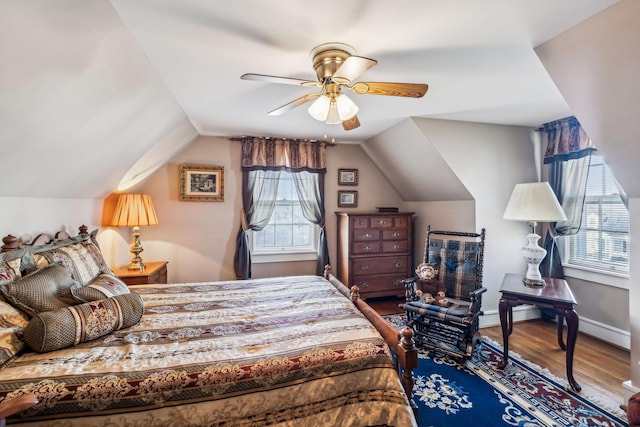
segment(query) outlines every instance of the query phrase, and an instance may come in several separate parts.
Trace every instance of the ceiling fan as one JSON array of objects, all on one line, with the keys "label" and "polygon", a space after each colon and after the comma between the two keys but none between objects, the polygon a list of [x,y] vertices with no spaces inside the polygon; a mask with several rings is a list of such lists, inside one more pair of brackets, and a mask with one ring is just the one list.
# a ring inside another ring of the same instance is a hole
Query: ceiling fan
[{"label": "ceiling fan", "polygon": [[368,58],[357,56],[354,48],[346,44],[340,43],[327,43],[315,47],[310,54],[318,80],[308,80],[249,73],[242,75],[241,79],[319,88],[318,92],[309,93],[267,113],[274,116],[281,115],[310,101],[315,100],[309,108],[309,114],[317,120],[330,124],[341,124],[345,130],[351,130],[359,127],[360,123],[357,116],[358,106],[341,91],[347,89],[359,94],[368,94],[420,98],[428,91],[428,84],[380,82],[352,82],[366,71],[377,64],[376,60]]}]

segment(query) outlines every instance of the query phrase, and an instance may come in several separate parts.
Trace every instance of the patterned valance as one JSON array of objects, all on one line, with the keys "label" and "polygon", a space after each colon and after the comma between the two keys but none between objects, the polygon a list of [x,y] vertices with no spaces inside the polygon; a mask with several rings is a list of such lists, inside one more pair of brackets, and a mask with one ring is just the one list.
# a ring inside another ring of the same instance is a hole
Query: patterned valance
[{"label": "patterned valance", "polygon": [[241,165],[243,170],[249,170],[257,168],[264,169],[285,169],[293,171],[305,170],[320,173],[326,172],[326,143],[321,141],[274,138],[246,137],[242,139],[242,161]]},{"label": "patterned valance", "polygon": [[542,125],[542,131],[546,134],[547,144],[544,160],[544,164],[560,161],[566,161],[572,159],[577,159],[589,155],[597,149],[576,118],[572,116]]}]

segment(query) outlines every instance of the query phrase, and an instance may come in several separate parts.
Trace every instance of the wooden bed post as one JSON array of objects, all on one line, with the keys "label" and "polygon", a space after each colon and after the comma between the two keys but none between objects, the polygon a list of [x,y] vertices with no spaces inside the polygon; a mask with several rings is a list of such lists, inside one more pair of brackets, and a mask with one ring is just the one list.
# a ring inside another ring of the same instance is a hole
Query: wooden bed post
[{"label": "wooden bed post", "polygon": [[344,295],[349,298],[360,311],[373,325],[380,333],[391,349],[395,350],[397,361],[401,372],[400,381],[417,420],[417,406],[414,402],[412,392],[414,384],[413,374],[413,370],[417,368],[418,362],[418,351],[413,338],[413,332],[411,328],[405,327],[401,333],[363,300],[360,299],[359,288],[357,285],[352,285],[350,289],[337,278],[330,273],[331,267],[325,265],[324,277],[328,280]]},{"label": "wooden bed post", "polygon": [[4,243],[1,248],[1,252],[7,252],[19,248],[18,239],[17,237],[10,234],[2,238],[3,243]]}]

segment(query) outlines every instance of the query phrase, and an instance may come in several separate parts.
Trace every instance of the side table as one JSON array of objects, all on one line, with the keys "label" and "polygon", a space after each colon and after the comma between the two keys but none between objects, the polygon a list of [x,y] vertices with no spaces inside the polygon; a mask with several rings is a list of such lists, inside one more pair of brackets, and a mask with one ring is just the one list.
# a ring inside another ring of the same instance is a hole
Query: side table
[{"label": "side table", "polygon": [[[508,364],[508,354],[509,336],[513,330],[513,307],[524,304],[530,304],[545,308],[553,309],[557,315],[558,335],[558,343],[561,349],[566,351],[566,368],[568,381],[572,389],[578,392],[582,389],[573,376],[573,357],[578,330],[579,318],[574,308],[576,301],[566,281],[561,279],[544,278],[545,287],[534,287],[526,286],[522,281],[522,276],[515,274],[506,274],[500,290],[502,296],[499,302],[499,313],[503,339],[503,359],[497,368],[502,369]],[[565,347],[563,339],[563,327],[565,318],[567,325],[567,342]]]},{"label": "side table", "polygon": [[115,275],[128,285],[147,284],[162,284],[167,283],[167,261],[162,261],[160,262],[145,262],[145,269],[141,271],[135,270],[129,270],[127,266],[124,266],[114,271]]}]

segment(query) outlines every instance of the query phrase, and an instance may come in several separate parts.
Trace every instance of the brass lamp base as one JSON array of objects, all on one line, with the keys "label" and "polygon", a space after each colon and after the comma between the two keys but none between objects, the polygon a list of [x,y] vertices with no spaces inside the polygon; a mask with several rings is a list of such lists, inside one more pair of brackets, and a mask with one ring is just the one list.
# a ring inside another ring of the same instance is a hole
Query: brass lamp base
[{"label": "brass lamp base", "polygon": [[131,246],[130,251],[133,255],[128,270],[142,271],[146,268],[139,254],[144,250],[140,242],[140,227],[135,225],[132,229],[133,234],[132,237],[132,242]]}]

